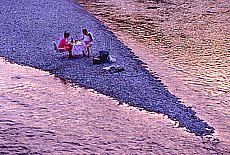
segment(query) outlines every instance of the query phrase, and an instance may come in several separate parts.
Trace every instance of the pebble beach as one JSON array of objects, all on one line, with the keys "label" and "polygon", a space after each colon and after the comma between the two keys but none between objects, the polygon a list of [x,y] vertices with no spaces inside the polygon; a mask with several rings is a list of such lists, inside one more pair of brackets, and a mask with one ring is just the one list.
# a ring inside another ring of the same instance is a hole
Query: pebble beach
[{"label": "pebble beach", "polygon": [[[16,0],[10,1],[6,0],[0,4],[1,12],[1,28],[0,49],[0,56],[11,62],[25,66],[29,66],[53,75],[69,83],[74,87],[75,86],[89,90],[92,90],[104,96],[116,101],[118,105],[126,104],[142,111],[151,112],[158,114],[162,114],[171,120],[177,123],[179,128],[185,128],[187,133],[196,135],[198,137],[211,136],[216,130],[203,120],[198,117],[192,107],[186,106],[181,103],[178,97],[171,94],[160,80],[146,69],[145,63],[136,56],[129,47],[123,43],[105,26],[98,20],[88,12],[78,3],[72,0],[66,0],[60,1],[52,0],[48,1],[44,0],[37,0],[31,1],[27,0],[21,1]],[[112,64],[108,64],[92,65],[92,58],[86,58],[70,60],[67,56],[54,52],[52,44],[53,40],[58,41],[64,31],[68,31],[72,34],[80,36],[81,28],[87,28],[94,34],[94,42],[92,50],[94,56],[101,50],[109,50],[112,57],[116,58],[116,65],[123,67],[124,71],[116,73],[103,70],[103,67],[107,67]],[[9,122],[17,124],[16,120],[11,120],[1,119],[3,126],[0,131],[3,133],[8,129]],[[11,150],[4,143],[10,144],[6,134],[5,139],[1,141],[1,148],[8,151]],[[78,151],[84,153],[97,152],[97,148],[91,149],[84,149]],[[227,153],[225,149],[214,150],[218,153]],[[85,145],[80,143],[72,143],[77,148]],[[57,133],[51,132],[47,126],[46,133],[55,135]],[[38,148],[33,154],[44,154],[39,152]],[[40,128],[33,128],[36,132],[40,132]],[[22,128],[18,125],[22,132],[28,128]],[[79,153],[73,149],[72,154]],[[115,150],[106,150],[112,152],[116,154]],[[52,153],[51,149],[45,153]],[[51,148],[55,150],[54,143]],[[67,94],[71,99],[71,94]],[[51,84],[52,88],[56,86]],[[151,150],[147,153],[151,154]],[[103,153],[103,150],[98,151]],[[8,94],[4,94],[3,97]],[[120,149],[119,153],[122,153]]]}]

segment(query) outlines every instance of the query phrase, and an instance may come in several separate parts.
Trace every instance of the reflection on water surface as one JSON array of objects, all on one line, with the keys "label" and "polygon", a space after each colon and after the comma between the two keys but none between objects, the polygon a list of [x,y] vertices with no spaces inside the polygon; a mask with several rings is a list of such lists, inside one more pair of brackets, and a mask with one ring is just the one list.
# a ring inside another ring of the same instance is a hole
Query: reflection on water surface
[{"label": "reflection on water surface", "polygon": [[75,86],[74,87],[46,72],[41,71],[28,67],[7,63],[0,59],[0,132],[1,136],[0,141],[0,154],[82,154],[153,154],[186,154],[198,152],[202,154],[217,153],[226,152],[224,143],[219,143],[215,140],[203,139],[187,132],[180,128],[173,128],[171,121],[162,115],[151,113],[151,114],[123,105],[117,105],[117,101],[105,96],[89,90]]},{"label": "reflection on water surface", "polygon": [[230,111],[230,35],[230,4],[228,0],[224,0],[220,2],[207,0],[197,1],[186,1],[182,0],[178,1],[173,0],[161,1],[157,2],[148,0],[144,1],[134,0],[111,0],[107,1],[103,0],[77,0],[83,5],[102,22],[106,25],[126,44],[147,64],[149,70],[161,78],[163,82],[168,88],[170,92],[181,98],[185,105],[192,106],[199,115],[217,129],[217,133],[225,140],[230,139],[229,133]]}]

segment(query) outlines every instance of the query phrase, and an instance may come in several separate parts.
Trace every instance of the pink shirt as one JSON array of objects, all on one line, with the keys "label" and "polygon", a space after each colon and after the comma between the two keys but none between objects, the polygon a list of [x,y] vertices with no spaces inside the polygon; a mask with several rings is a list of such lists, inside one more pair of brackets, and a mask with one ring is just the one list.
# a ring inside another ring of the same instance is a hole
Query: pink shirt
[{"label": "pink shirt", "polygon": [[58,48],[65,48],[63,47],[68,46],[68,42],[67,44],[66,39],[67,38],[63,37],[60,42],[58,46]]}]

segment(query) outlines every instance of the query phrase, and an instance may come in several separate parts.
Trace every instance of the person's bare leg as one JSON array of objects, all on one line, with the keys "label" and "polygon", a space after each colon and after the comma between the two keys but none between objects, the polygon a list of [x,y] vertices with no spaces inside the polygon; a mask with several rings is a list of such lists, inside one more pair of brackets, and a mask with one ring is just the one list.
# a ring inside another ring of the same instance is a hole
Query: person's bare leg
[{"label": "person's bare leg", "polygon": [[90,47],[93,45],[91,44],[87,44],[87,49],[88,57],[90,57]]},{"label": "person's bare leg", "polygon": [[69,54],[69,58],[72,59],[73,59],[72,49],[71,51],[70,49]]},{"label": "person's bare leg", "polygon": [[69,58],[72,59],[73,59],[72,48],[72,46],[70,45],[68,46],[67,47],[66,45],[65,50],[69,52]]},{"label": "person's bare leg", "polygon": [[88,59],[90,56],[90,47],[87,47]]}]

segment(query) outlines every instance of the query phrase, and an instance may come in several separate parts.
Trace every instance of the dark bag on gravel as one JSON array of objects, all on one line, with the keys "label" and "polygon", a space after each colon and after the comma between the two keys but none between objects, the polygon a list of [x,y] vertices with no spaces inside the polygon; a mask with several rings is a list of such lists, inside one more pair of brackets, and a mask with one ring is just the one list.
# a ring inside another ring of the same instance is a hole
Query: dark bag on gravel
[{"label": "dark bag on gravel", "polygon": [[97,57],[93,57],[93,64],[100,64],[101,62],[100,57],[98,55]]},{"label": "dark bag on gravel", "polygon": [[109,52],[107,51],[99,51],[100,57],[101,62],[103,63],[108,61],[109,57]]},{"label": "dark bag on gravel", "polygon": [[93,57],[93,64],[99,64],[109,62],[109,52],[105,51],[99,51],[99,56]]}]

